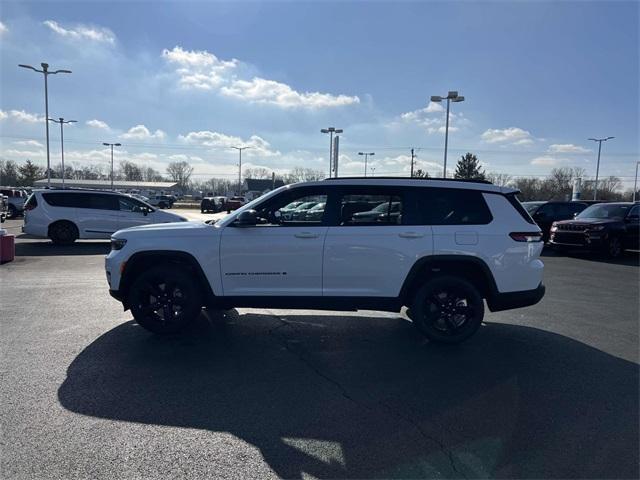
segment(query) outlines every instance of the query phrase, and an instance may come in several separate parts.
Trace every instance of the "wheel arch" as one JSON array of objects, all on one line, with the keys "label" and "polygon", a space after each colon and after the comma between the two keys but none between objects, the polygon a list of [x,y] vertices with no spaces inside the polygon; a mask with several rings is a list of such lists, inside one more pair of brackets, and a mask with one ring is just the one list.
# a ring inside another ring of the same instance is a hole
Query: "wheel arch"
[{"label": "wheel arch", "polygon": [[204,298],[207,302],[215,296],[210,284],[200,264],[192,254],[183,251],[165,250],[155,250],[135,253],[126,261],[121,277],[119,287],[119,293],[123,301],[125,308],[129,308],[127,301],[129,290],[133,282],[138,275],[147,269],[156,266],[164,264],[171,264],[186,267],[191,270],[199,284]]},{"label": "wheel arch", "polygon": [[80,230],[77,225],[75,221],[65,218],[61,219],[58,219],[50,223],[47,227],[47,237],[51,237],[51,229],[55,226],[64,223],[68,223],[72,225],[76,230],[78,235],[78,238],[80,238]]},{"label": "wheel arch", "polygon": [[416,261],[407,275],[400,292],[400,298],[405,305],[409,302],[419,287],[430,277],[441,274],[447,274],[459,276],[469,281],[477,288],[482,297],[490,301],[498,291],[493,275],[488,265],[480,258],[464,255],[435,255],[422,258]]}]

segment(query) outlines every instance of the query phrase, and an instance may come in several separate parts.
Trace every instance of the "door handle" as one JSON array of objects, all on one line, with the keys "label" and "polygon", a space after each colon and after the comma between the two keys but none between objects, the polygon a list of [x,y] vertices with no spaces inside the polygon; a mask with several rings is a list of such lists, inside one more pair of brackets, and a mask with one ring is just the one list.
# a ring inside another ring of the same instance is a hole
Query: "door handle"
[{"label": "door handle", "polygon": [[424,237],[424,234],[416,232],[403,232],[398,234],[398,236],[402,238],[420,238]]},{"label": "door handle", "polygon": [[311,232],[298,232],[300,233],[295,233],[294,236],[298,238],[318,238],[319,235]]}]

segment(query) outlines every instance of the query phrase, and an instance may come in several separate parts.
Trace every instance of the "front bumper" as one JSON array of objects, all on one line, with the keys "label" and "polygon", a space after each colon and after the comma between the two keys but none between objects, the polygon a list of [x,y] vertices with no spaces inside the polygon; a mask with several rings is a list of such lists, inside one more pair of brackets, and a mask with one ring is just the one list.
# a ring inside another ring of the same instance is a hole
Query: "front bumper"
[{"label": "front bumper", "polygon": [[546,289],[543,283],[540,283],[537,288],[530,290],[513,292],[499,293],[494,294],[492,297],[487,299],[487,303],[491,311],[494,312],[530,306],[536,304],[542,299],[545,294]]},{"label": "front bumper", "polygon": [[551,233],[549,241],[551,245],[573,248],[591,249],[595,248],[599,248],[605,245],[608,239],[608,234],[605,232],[575,232],[557,231]]}]

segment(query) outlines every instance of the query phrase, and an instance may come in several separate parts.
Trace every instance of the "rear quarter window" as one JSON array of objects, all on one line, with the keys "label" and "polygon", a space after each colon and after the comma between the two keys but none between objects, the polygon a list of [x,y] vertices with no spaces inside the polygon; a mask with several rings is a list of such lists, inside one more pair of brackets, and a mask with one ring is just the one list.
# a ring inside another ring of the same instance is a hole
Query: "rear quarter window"
[{"label": "rear quarter window", "polygon": [[430,187],[412,189],[410,209],[407,213],[409,224],[432,225],[482,225],[489,224],[493,219],[491,212],[485,201],[482,192],[477,190],[471,190]]},{"label": "rear quarter window", "polygon": [[53,192],[51,193],[43,193],[42,196],[46,203],[52,206],[59,207],[77,208],[86,207],[87,199],[87,194],[73,193]]}]

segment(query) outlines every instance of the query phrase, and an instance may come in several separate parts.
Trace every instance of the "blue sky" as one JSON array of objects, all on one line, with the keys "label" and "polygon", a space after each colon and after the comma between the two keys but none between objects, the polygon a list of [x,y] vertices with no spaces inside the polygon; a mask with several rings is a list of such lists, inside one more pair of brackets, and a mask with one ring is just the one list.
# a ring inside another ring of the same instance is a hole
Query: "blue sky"
[{"label": "blue sky", "polygon": [[[595,174],[595,147],[588,137],[616,136],[604,146],[601,175],[620,175],[629,187],[639,155],[638,134],[638,2],[308,2],[215,3],[125,2],[44,3],[4,2],[0,15],[0,154],[2,159],[32,160],[45,165],[42,80],[34,73],[17,67],[18,62],[37,65],[45,60],[54,68],[71,68],[73,75],[50,77],[50,114],[80,121],[65,131],[67,162],[106,164],[108,156],[100,142],[117,140],[124,144],[117,158],[128,159],[163,170],[169,161],[185,159],[193,163],[198,180],[213,176],[233,178],[237,170],[234,144],[252,145],[245,158],[247,166],[262,166],[282,172],[297,166],[327,170],[328,139],[319,128],[334,126],[345,129],[341,139],[341,174],[362,174],[363,165],[357,151],[376,151],[372,164],[376,174],[405,174],[408,170],[409,148],[417,147],[419,165],[434,175],[441,174],[444,112],[427,98],[457,89],[467,100],[453,105],[450,134],[449,167],[466,151],[476,152],[488,171],[520,175],[546,175],[554,166],[577,166]],[[58,130],[52,130],[52,163],[59,159]]]}]

